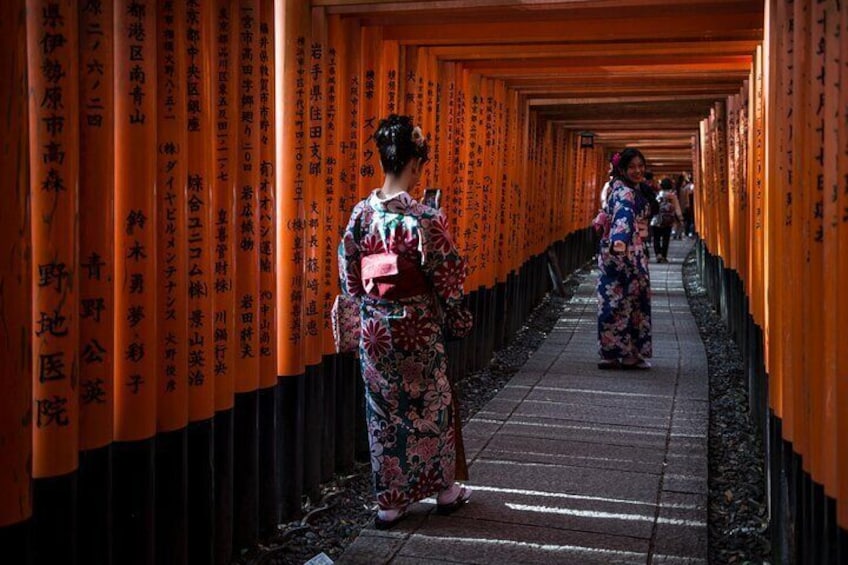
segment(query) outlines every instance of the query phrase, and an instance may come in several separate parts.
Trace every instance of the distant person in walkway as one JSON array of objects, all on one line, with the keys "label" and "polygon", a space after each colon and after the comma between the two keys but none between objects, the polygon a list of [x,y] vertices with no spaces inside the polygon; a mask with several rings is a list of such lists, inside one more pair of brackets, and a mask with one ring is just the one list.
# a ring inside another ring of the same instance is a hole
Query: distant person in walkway
[{"label": "distant person in walkway", "polygon": [[363,379],[366,386],[366,415],[376,499],[379,508],[374,525],[379,529],[391,528],[404,516],[410,504],[435,494],[438,513],[451,513],[470,499],[471,489],[455,482],[456,455],[451,388],[447,375],[444,330],[460,338],[468,333],[472,325],[471,314],[462,305],[466,264],[456,250],[442,213],[413,199],[409,194],[418,182],[428,157],[428,146],[421,131],[409,117],[394,114],[381,121],[374,135],[385,177],[384,184],[355,206],[339,247],[339,266],[343,292],[361,299],[361,339],[359,351]]},{"label": "distant person in walkway", "polygon": [[598,329],[600,361],[597,366],[602,369],[649,369],[651,365],[647,359],[652,356],[650,282],[644,237],[639,227],[650,214],[650,201],[640,189],[644,177],[646,161],[641,152],[633,148],[628,148],[613,157],[615,174],[606,208],[611,220],[609,235],[601,240],[598,257],[599,277],[597,290],[598,296]]},{"label": "distant person in walkway", "polygon": [[683,220],[678,200],[673,188],[671,180],[667,178],[663,178],[660,184],[660,190],[656,197],[658,204],[658,213],[651,219],[651,225],[653,229],[653,244],[657,263],[667,263],[667,256],[672,228]]},{"label": "distant person in walkway", "polygon": [[[682,196],[683,192],[683,188],[687,182],[687,178],[685,174],[679,174],[674,182],[673,190],[678,200],[681,211],[681,215],[685,214],[685,203]],[[674,225],[672,229],[671,238],[675,240],[681,240],[684,230],[684,222],[681,220]]]},{"label": "distant person in walkway", "polygon": [[650,258],[649,245],[653,240],[653,234],[650,223],[653,218],[658,212],[658,206],[656,202],[656,195],[659,190],[653,174],[650,170],[646,170],[644,176],[644,180],[639,184],[638,189],[642,195],[649,203],[649,209],[648,213],[637,220],[638,227],[642,236],[643,240],[646,245],[645,250],[645,254],[648,259]]},{"label": "distant person in walkway", "polygon": [[695,234],[694,209],[694,185],[692,179],[687,177],[680,191],[680,199],[683,216],[683,230],[688,238],[693,238]]},{"label": "distant person in walkway", "polygon": [[600,195],[600,205],[602,209],[604,208],[608,199],[610,189],[612,183],[614,179],[614,169],[611,163],[608,172],[608,179],[603,186]]}]

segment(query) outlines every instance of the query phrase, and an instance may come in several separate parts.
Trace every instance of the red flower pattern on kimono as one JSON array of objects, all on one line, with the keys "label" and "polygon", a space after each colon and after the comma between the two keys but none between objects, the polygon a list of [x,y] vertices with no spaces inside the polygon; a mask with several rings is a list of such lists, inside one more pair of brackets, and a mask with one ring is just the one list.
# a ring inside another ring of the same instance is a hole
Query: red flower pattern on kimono
[{"label": "red flower pattern on kimono", "polygon": [[[360,362],[366,387],[366,410],[376,499],[381,509],[400,508],[410,503],[435,494],[453,484],[456,460],[450,385],[446,375],[447,365],[441,323],[435,301],[439,300],[449,319],[445,321],[458,336],[468,332],[472,324],[472,316],[463,305],[463,285],[466,275],[466,267],[451,239],[444,216],[437,210],[420,204],[405,193],[383,200],[376,191],[354,208],[339,247],[339,269],[343,291],[362,298]],[[423,294],[392,300],[368,295],[359,277],[362,257],[386,252],[402,256],[408,264],[418,265],[432,288]]]}]

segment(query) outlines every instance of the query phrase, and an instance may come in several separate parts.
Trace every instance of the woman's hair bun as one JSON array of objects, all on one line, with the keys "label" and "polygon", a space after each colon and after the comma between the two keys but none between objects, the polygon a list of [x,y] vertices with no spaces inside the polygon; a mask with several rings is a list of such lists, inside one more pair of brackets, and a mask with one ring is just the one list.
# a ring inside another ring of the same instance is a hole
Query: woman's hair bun
[{"label": "woman's hair bun", "polygon": [[383,168],[386,173],[399,174],[413,157],[426,161],[428,159],[429,149],[426,142],[410,116],[391,114],[380,122],[373,136],[379,152]]}]

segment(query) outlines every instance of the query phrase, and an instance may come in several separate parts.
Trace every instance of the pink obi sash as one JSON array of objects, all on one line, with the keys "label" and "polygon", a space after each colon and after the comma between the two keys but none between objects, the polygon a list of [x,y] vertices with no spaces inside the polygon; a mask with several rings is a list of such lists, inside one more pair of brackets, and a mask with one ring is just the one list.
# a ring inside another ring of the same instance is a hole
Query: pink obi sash
[{"label": "pink obi sash", "polygon": [[372,296],[389,300],[397,300],[430,292],[430,287],[419,265],[415,262],[406,257],[391,253],[379,253],[361,257],[361,277],[365,291]]}]

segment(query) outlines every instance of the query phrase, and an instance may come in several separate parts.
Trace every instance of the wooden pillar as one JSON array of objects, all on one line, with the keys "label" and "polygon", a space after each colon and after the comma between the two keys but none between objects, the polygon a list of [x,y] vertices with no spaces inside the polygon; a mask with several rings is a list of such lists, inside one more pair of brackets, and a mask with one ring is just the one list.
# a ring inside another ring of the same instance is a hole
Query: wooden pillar
[{"label": "wooden pillar", "polygon": [[77,539],[75,513],[79,439],[78,277],[77,264],[78,243],[77,214],[79,164],[78,127],[78,13],[74,2],[31,2],[27,10],[27,46],[29,69],[29,135],[33,300],[32,310],[33,396],[32,414],[33,440],[32,472],[34,479],[34,562],[39,563],[75,556]]},{"label": "wooden pillar", "polygon": [[[839,87],[837,97],[841,121],[834,122],[843,124],[837,131],[837,147],[845,148],[848,144],[848,129],[844,125],[848,103],[848,74],[845,70],[845,65],[848,61],[848,42],[839,41],[839,57],[841,65]],[[843,458],[838,460],[838,505],[837,510],[838,524],[844,530],[848,530],[848,462]],[[838,410],[837,419],[837,453],[848,454],[848,410]],[[836,256],[843,258],[848,254],[848,219],[843,213],[835,235],[837,239]],[[838,407],[848,406],[848,378],[846,378],[844,364],[837,366],[838,374],[836,394],[836,403]],[[848,176],[848,153],[841,151],[836,161],[837,178],[844,179]],[[848,281],[848,261],[835,261],[837,268],[836,276],[832,281]],[[838,18],[842,35],[848,28],[848,6],[841,3]],[[840,324],[834,337],[840,349],[848,340],[848,331]],[[848,208],[848,192],[842,184],[843,188],[837,196],[837,208],[841,210]],[[836,306],[835,318],[839,319],[848,314],[848,307],[844,301],[839,301]],[[835,81],[836,77],[830,76]]]},{"label": "wooden pillar", "polygon": [[0,181],[2,193],[8,196],[8,201],[0,210],[0,236],[2,255],[0,274],[0,318],[6,321],[0,328],[0,379],[4,392],[0,402],[0,442],[4,446],[0,453],[0,492],[4,501],[0,506],[0,544],[4,549],[4,556],[13,562],[28,563],[30,525],[32,514],[32,480],[33,430],[32,426],[33,394],[32,310],[33,278],[31,252],[29,201],[30,183],[27,108],[27,49],[24,0],[3,3],[0,9],[0,52],[5,54],[0,60],[0,76],[6,77],[0,90],[0,107],[7,109],[0,119],[6,140],[0,151],[0,166],[6,173]]},{"label": "wooden pillar", "polygon": [[157,104],[157,125],[155,143],[157,160],[156,193],[156,242],[157,246],[155,279],[146,282],[150,288],[136,288],[138,293],[151,292],[155,297],[155,310],[157,349],[155,368],[158,379],[157,405],[156,472],[155,488],[156,498],[156,561],[179,564],[187,561],[186,529],[188,524],[186,425],[188,421],[189,383],[187,376],[188,349],[187,332],[189,313],[187,305],[186,234],[186,183],[189,154],[186,131],[186,12],[182,4],[162,4],[156,14],[156,58],[157,86],[155,93]]},{"label": "wooden pillar", "polygon": [[112,484],[113,396],[114,392],[113,369],[115,360],[114,331],[115,318],[114,301],[114,59],[112,24],[114,15],[112,4],[93,5],[86,3],[79,5],[80,51],[79,79],[80,97],[80,181],[79,208],[85,219],[79,223],[80,288],[79,292],[80,340],[80,455],[79,496],[86,503],[76,506],[80,526],[79,557],[81,562],[110,563],[112,548]]},{"label": "wooden pillar", "polygon": [[275,33],[274,0],[260,0],[259,50],[259,116],[260,160],[259,205],[259,251],[260,273],[259,326],[259,387],[259,426],[259,519],[260,537],[266,537],[274,533],[279,522],[279,505],[277,436],[280,432],[277,419],[280,397],[277,374],[277,330],[276,270],[276,165],[275,76],[276,72],[274,42]]},{"label": "wooden pillar", "polygon": [[322,258],[323,235],[324,149],[324,87],[326,80],[324,59],[326,24],[323,9],[317,8],[311,12],[311,29],[308,53],[309,74],[305,77],[308,93],[307,145],[308,149],[306,161],[305,229],[304,236],[305,251],[303,322],[306,374],[306,400],[305,411],[306,421],[304,451],[304,492],[313,502],[320,497],[321,457],[321,433],[323,421],[323,398],[322,349],[323,325],[320,266]]},{"label": "wooden pillar", "polygon": [[840,343],[839,312],[831,313],[831,307],[839,308],[840,296],[839,274],[840,264],[845,262],[839,246],[840,209],[840,179],[845,183],[845,176],[839,174],[840,150],[840,131],[845,132],[844,114],[846,107],[844,101],[840,99],[840,90],[848,91],[848,86],[843,87],[840,81],[840,66],[848,65],[848,48],[842,47],[839,35],[842,31],[841,13],[848,13],[848,8],[828,1],[816,18],[822,20],[819,34],[824,40],[824,48],[817,66],[821,76],[821,88],[825,97],[822,105],[815,108],[822,135],[821,139],[822,159],[821,197],[822,209],[822,295],[820,303],[824,309],[821,331],[823,342],[822,366],[824,386],[823,404],[824,420],[822,438],[824,458],[825,493],[838,501],[838,506],[843,508],[848,500],[840,495],[840,475],[848,472],[848,463],[832,454],[845,453],[848,457],[848,451],[839,451],[840,428],[844,430],[848,420],[839,408],[839,401],[840,373],[841,344],[847,343],[844,338]]},{"label": "wooden pillar", "polygon": [[113,558],[116,563],[155,563],[154,510],[154,436],[156,432],[157,372],[158,347],[156,332],[156,239],[157,226],[156,209],[157,119],[156,96],[156,6],[151,0],[121,0],[115,3],[114,33],[115,47],[115,252],[115,441],[113,480],[114,506],[114,535]]},{"label": "wooden pillar", "polygon": [[215,163],[218,147],[216,136],[220,131],[215,126],[214,105],[218,97],[215,64],[213,60],[216,44],[216,3],[211,0],[188,0],[185,7],[184,40],[179,46],[185,60],[183,69],[186,113],[184,122],[186,175],[184,214],[186,223],[182,234],[185,244],[185,291],[187,316],[185,349],[187,357],[183,385],[187,390],[186,464],[188,479],[187,497],[188,525],[180,533],[187,544],[188,559],[192,562],[209,562],[215,546],[215,451],[214,419],[216,406],[216,330],[214,250],[215,232]]},{"label": "wooden pillar", "polygon": [[338,436],[336,423],[339,419],[337,404],[341,376],[333,340],[330,314],[334,297],[339,293],[337,255],[340,233],[341,215],[338,208],[340,186],[339,173],[342,169],[339,162],[340,121],[339,100],[342,93],[339,70],[343,55],[336,47],[334,36],[342,31],[338,21],[328,17],[326,24],[326,33],[323,71],[325,75],[324,92],[324,142],[322,179],[324,190],[322,213],[324,224],[321,245],[320,283],[321,289],[319,307],[321,311],[320,326],[324,372],[324,420],[335,424],[321,426],[321,483],[331,480],[335,473]]},{"label": "wooden pillar", "polygon": [[[197,563],[215,562],[220,565],[229,563],[233,550],[233,422],[234,386],[238,348],[238,336],[236,332],[236,302],[235,287],[236,267],[235,250],[237,238],[236,225],[236,179],[238,112],[237,104],[238,52],[238,5],[236,0],[216,0],[213,9],[213,54],[212,70],[213,122],[212,176],[213,280],[214,358],[211,362],[214,382],[213,463],[198,456],[198,463],[204,462],[214,478],[214,517],[212,522],[194,519],[190,523],[189,540],[191,561]],[[190,448],[206,445],[206,430],[200,424],[190,427]],[[197,489],[198,498],[209,496]]]},{"label": "wooden pillar", "polygon": [[234,425],[234,498],[235,508],[234,531],[234,549],[238,551],[255,543],[258,538],[258,420],[259,346],[258,342],[260,289],[259,270],[259,199],[258,195],[260,168],[259,123],[259,35],[260,13],[258,0],[239,0],[236,18],[238,34],[237,125],[236,192],[236,271],[235,275],[236,321],[235,326],[238,338],[238,350],[236,355]]},{"label": "wooden pillar", "polygon": [[279,446],[281,466],[282,517],[287,520],[300,512],[303,475],[303,415],[302,408],[304,364],[304,337],[302,324],[304,268],[304,204],[306,185],[308,151],[306,126],[308,98],[307,86],[308,60],[308,13],[302,1],[288,0],[276,4],[276,20],[286,23],[275,30],[275,59],[282,70],[276,77],[276,122],[290,125],[277,130],[276,162],[279,166],[276,184],[278,224],[276,258],[278,270],[277,278],[278,332],[277,338],[278,374],[281,378],[282,392],[279,420],[282,429]]},{"label": "wooden pillar", "polygon": [[[332,288],[338,288],[338,249],[341,231],[346,228],[352,208],[358,200],[358,172],[357,168],[358,138],[359,58],[359,30],[357,21],[342,19],[338,16],[331,16],[328,23],[330,53],[334,52],[338,63],[337,74],[337,90],[335,120],[331,114],[333,95],[328,90],[328,123],[337,125],[333,131],[328,130],[328,159],[332,159],[333,151],[330,137],[337,135],[337,143],[334,191],[338,195],[336,206],[337,228],[331,232],[328,224],[328,241],[332,235],[332,247],[326,251],[332,254]],[[357,406],[363,403],[356,393],[359,380],[357,376],[358,360],[351,355],[340,355],[336,357],[337,377],[336,425],[334,430],[336,437],[335,469],[340,472],[348,472],[353,468],[358,437],[357,430],[364,429],[364,423],[357,420]]]}]

